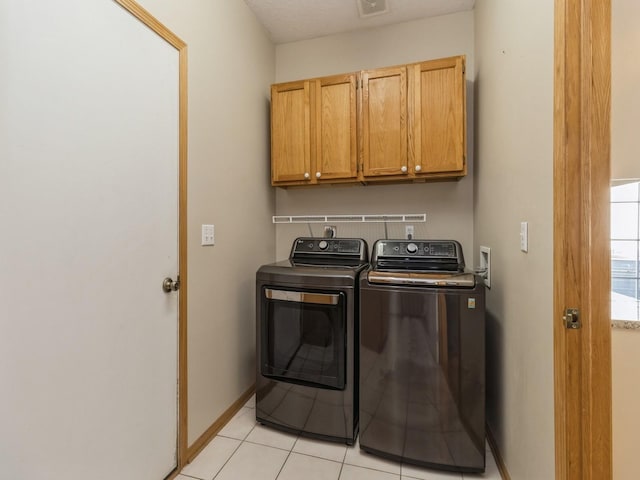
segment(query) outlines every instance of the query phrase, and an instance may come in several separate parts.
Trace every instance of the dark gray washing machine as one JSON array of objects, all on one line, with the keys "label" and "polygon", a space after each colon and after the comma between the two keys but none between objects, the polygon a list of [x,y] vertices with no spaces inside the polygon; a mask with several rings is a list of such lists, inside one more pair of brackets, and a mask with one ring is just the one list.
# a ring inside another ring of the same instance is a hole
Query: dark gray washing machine
[{"label": "dark gray washing machine", "polygon": [[299,238],[294,241],[289,260],[260,267],[256,275],[256,334],[257,356],[256,395],[256,419],[260,422],[286,431],[323,439],[353,444],[358,430],[358,371],[357,365],[358,327],[358,283],[360,274],[368,265],[368,248],[363,239],[321,238]]},{"label": "dark gray washing machine", "polygon": [[460,243],[448,240],[379,240],[373,246],[371,267],[360,280],[360,447],[367,452],[407,463],[459,472],[483,472],[485,468],[485,288],[481,278],[471,273],[464,273],[464,260]]}]

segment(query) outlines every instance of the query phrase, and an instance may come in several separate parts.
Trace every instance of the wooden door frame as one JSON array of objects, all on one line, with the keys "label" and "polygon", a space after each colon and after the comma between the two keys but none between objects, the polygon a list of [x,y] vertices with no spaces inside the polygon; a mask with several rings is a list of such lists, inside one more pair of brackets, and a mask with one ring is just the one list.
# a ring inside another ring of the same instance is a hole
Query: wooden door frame
[{"label": "wooden door frame", "polygon": [[[609,190],[610,180],[611,0],[555,0],[554,143],[554,337],[556,479],[605,480],[612,479],[611,366]],[[579,308],[581,329],[567,329],[562,321],[565,308]]]},{"label": "wooden door frame", "polygon": [[186,463],[187,454],[188,422],[187,410],[188,406],[187,399],[187,254],[187,104],[188,100],[187,91],[187,44],[178,37],[136,2],[132,0],[114,0],[178,51],[179,59],[179,107],[178,116],[179,128],[178,217],[178,235],[179,251],[178,266],[180,285],[179,295],[178,322],[178,410],[177,414],[178,424],[176,468],[167,478],[175,477]]}]

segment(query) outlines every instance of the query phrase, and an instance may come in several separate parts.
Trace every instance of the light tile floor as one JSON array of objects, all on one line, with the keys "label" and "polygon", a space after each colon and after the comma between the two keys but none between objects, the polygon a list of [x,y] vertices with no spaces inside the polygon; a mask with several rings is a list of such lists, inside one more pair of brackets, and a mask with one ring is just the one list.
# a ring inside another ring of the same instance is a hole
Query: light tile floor
[{"label": "light tile floor", "polygon": [[410,479],[433,480],[469,480],[478,479],[497,480],[501,478],[488,446],[486,456],[486,472],[482,474],[468,474],[450,473],[416,467],[386,460],[361,451],[358,444],[351,447],[342,444],[320,441],[285,433],[256,423],[255,416],[255,395],[180,474],[177,480],[336,480],[393,480]]}]

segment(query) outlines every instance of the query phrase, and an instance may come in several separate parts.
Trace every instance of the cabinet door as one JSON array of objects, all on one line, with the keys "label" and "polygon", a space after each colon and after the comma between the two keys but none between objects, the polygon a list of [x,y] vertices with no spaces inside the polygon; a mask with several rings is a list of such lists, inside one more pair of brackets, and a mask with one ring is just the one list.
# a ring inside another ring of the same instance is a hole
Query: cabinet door
[{"label": "cabinet door", "polygon": [[407,99],[406,66],[366,71],[362,73],[362,140],[363,174],[368,180],[395,175],[400,176],[406,175],[408,171],[407,162]]},{"label": "cabinet door", "polygon": [[465,56],[459,56],[415,64],[408,66],[409,100],[409,158],[414,173],[418,176],[428,174],[443,174],[451,172],[460,175],[466,174],[466,106],[465,83]]},{"label": "cabinet door", "polygon": [[312,129],[316,137],[316,170],[313,174],[319,183],[325,180],[346,179],[354,179],[357,175],[356,108],[356,74],[348,74],[322,78],[315,80],[315,114]]},{"label": "cabinet door", "polygon": [[272,85],[271,90],[271,176],[273,185],[290,184],[302,184],[311,181],[311,134],[310,117],[311,107],[310,103],[312,86],[308,80],[283,84]]}]

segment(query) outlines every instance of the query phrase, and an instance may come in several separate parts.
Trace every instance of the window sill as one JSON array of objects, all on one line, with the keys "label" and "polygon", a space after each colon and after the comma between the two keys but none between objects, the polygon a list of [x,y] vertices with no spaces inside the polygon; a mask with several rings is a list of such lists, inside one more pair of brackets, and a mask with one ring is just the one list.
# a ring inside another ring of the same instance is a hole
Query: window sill
[{"label": "window sill", "polygon": [[611,324],[613,329],[635,330],[636,329],[640,330],[640,321],[634,320],[612,320]]}]

